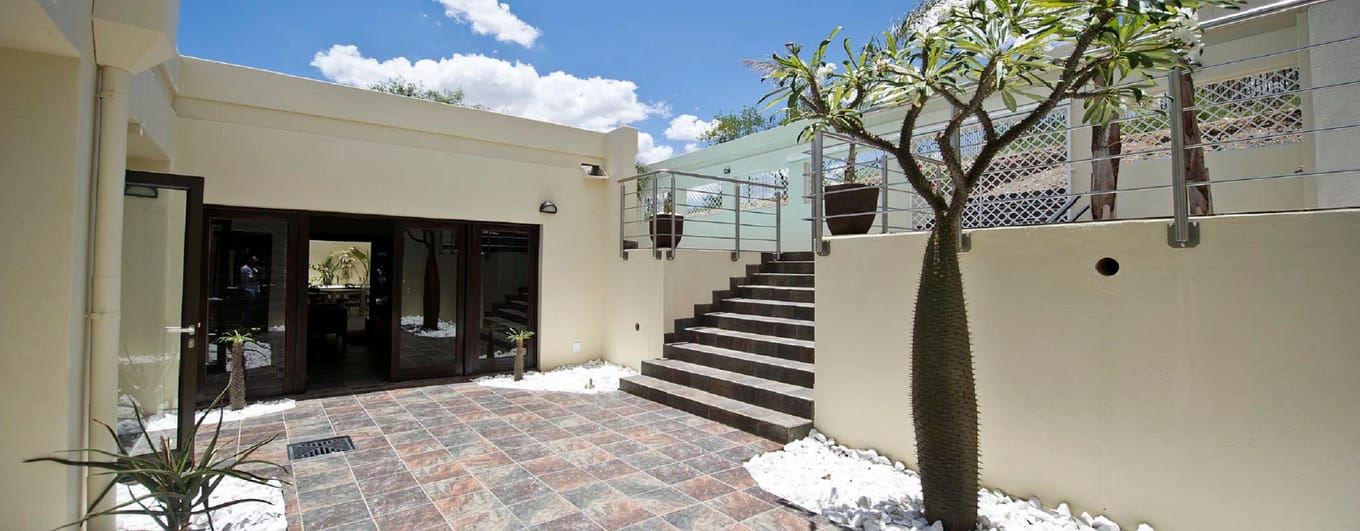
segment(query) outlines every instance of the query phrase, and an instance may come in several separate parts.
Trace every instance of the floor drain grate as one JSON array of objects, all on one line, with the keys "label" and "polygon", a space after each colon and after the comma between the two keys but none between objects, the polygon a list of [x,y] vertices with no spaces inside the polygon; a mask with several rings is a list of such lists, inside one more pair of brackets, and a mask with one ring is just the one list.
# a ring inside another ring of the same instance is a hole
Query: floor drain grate
[{"label": "floor drain grate", "polygon": [[350,436],[341,436],[317,440],[295,443],[287,445],[289,460],[295,460],[348,451],[354,449],[353,441]]}]

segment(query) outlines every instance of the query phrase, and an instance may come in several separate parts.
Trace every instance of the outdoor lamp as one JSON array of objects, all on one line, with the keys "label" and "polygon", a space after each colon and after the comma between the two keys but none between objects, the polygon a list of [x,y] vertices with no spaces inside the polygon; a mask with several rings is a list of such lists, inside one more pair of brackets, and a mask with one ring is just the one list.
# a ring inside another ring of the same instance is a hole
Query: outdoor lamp
[{"label": "outdoor lamp", "polygon": [[540,205],[539,210],[541,213],[548,214],[555,214],[559,211],[557,205],[551,201],[543,201]]}]

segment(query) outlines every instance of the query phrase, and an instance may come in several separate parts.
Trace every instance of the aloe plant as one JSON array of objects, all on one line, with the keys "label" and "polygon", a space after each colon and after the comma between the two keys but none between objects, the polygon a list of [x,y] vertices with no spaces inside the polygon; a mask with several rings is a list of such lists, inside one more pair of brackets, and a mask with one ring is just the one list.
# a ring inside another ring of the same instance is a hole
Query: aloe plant
[{"label": "aloe plant", "polygon": [[516,342],[516,350],[513,368],[513,380],[518,381],[522,380],[525,361],[525,353],[524,342],[533,336],[534,332],[524,329],[518,329],[510,328],[507,332],[506,339]]},{"label": "aloe plant", "polygon": [[253,337],[234,329],[230,334],[223,336],[220,341],[230,344],[231,368],[231,373],[228,385],[230,408],[236,411],[245,408],[245,371],[244,344],[256,342]]},{"label": "aloe plant", "polygon": [[[95,419],[107,432],[118,448],[117,453],[98,449],[67,450],[59,453],[91,456],[85,459],[50,456],[26,459],[24,463],[47,462],[99,471],[94,475],[111,476],[110,481],[94,499],[90,510],[79,519],[61,526],[56,529],[80,526],[96,518],[120,515],[146,515],[167,531],[189,530],[195,515],[203,515],[212,530],[212,511],[244,503],[272,503],[266,500],[251,498],[234,500],[213,504],[210,497],[226,478],[234,478],[254,484],[269,485],[274,479],[243,470],[249,466],[286,472],[283,466],[267,461],[250,458],[253,454],[275,439],[277,435],[225,456],[219,444],[223,415],[221,411],[211,439],[197,458],[193,449],[174,449],[170,438],[161,435],[158,446],[147,432],[145,421],[140,409],[134,406],[134,414],[143,440],[152,451],[146,455],[133,456],[129,447],[124,446],[111,426]],[[100,506],[119,483],[134,482],[148,491],[107,509],[93,510]],[[206,414],[199,417],[183,440],[193,441],[206,418]],[[220,393],[208,409],[218,408],[222,397]]]}]

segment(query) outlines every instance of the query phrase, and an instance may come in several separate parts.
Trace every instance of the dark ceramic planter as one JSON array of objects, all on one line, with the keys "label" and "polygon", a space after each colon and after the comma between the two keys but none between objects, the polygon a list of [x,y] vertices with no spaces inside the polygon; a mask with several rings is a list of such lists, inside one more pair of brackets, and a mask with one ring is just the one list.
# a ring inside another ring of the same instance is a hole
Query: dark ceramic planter
[{"label": "dark ceramic planter", "polygon": [[673,249],[678,245],[683,235],[684,221],[684,216],[671,214],[656,214],[649,223],[650,237],[655,249]]},{"label": "dark ceramic planter", "polygon": [[825,186],[824,210],[829,231],[833,235],[845,235],[866,234],[873,225],[879,201],[879,188],[874,185],[858,183],[844,183]]}]

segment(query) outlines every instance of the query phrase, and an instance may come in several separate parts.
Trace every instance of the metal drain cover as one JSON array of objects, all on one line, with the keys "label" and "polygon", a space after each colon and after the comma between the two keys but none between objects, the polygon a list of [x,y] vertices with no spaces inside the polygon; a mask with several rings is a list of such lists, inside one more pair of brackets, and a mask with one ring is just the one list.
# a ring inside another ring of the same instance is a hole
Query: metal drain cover
[{"label": "metal drain cover", "polygon": [[335,437],[289,444],[287,448],[290,460],[296,460],[352,450],[354,449],[353,441],[350,436]]}]

